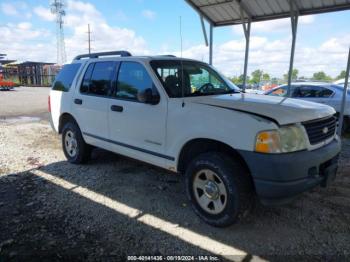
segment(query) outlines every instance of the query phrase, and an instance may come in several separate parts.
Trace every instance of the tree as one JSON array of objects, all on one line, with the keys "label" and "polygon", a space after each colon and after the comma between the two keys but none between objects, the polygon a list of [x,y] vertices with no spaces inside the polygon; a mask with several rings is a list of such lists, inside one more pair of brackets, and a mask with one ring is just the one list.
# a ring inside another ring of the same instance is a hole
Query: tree
[{"label": "tree", "polygon": [[314,73],[313,76],[313,80],[322,81],[331,81],[332,79],[331,77],[325,74],[325,72],[321,71]]},{"label": "tree", "polygon": [[[237,77],[237,76],[232,77],[231,79],[230,77],[231,82],[232,82],[237,85],[242,84],[243,84],[244,76],[242,73],[241,75]],[[247,83],[249,80],[249,76],[247,76]]]},{"label": "tree", "polygon": [[[292,81],[294,81],[298,79],[298,73],[299,73],[298,69],[293,69],[292,72]],[[284,78],[287,82],[288,78],[288,73],[287,73],[283,75]]]},{"label": "tree", "polygon": [[[244,74],[241,74],[239,77],[240,84],[241,83],[243,83],[244,79]],[[247,74],[247,78],[246,82],[248,82],[250,78]]]},{"label": "tree", "polygon": [[336,77],[336,80],[343,79],[344,79],[346,75],[346,71],[344,70],[342,70],[340,74]]},{"label": "tree", "polygon": [[262,76],[262,79],[265,81],[269,81],[270,79],[270,75],[268,73],[264,73]]},{"label": "tree", "polygon": [[235,76],[230,78],[229,78],[231,82],[237,85],[237,84],[241,84],[240,83],[239,77]]},{"label": "tree", "polygon": [[259,83],[262,77],[263,73],[263,71],[258,69],[258,70],[253,71],[251,74],[251,78],[250,82],[255,84]]},{"label": "tree", "polygon": [[272,77],[271,80],[271,84],[273,84],[278,85],[279,83],[279,79],[275,77]]}]

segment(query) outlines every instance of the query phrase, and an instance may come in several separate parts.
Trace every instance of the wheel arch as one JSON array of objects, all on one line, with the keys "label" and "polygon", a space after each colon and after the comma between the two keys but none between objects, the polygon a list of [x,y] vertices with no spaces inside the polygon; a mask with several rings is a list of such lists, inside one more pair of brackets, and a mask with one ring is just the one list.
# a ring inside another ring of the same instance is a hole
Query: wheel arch
[{"label": "wheel arch", "polygon": [[70,121],[74,122],[79,128],[80,130],[80,128],[75,118],[69,113],[62,113],[59,119],[58,133],[61,134],[62,132],[62,130],[65,124]]},{"label": "wheel arch", "polygon": [[187,142],[182,148],[178,157],[177,168],[178,172],[183,173],[185,172],[187,166],[193,158],[199,155],[199,154],[211,151],[220,152],[225,154],[234,159],[239,161],[245,169],[251,172],[246,162],[236,149],[227,144],[217,140],[204,138],[196,138],[198,139],[193,139]]}]

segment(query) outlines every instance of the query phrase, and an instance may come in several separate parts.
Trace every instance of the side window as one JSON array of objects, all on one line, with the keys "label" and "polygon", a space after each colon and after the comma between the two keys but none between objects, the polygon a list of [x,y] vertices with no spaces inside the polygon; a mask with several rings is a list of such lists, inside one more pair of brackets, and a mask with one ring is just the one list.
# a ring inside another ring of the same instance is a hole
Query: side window
[{"label": "side window", "polygon": [[316,97],[317,89],[317,87],[309,86],[302,86],[299,88],[298,97],[307,98],[312,98]]},{"label": "side window", "polygon": [[83,93],[87,93],[89,92],[89,88],[90,82],[91,77],[94,66],[94,63],[91,63],[88,67],[84,75],[84,77],[81,85],[80,92]]},{"label": "side window", "polygon": [[89,94],[104,96],[108,96],[111,95],[113,78],[115,70],[115,64],[112,62],[97,62],[94,67],[91,78],[89,88]]},{"label": "side window", "polygon": [[90,64],[85,73],[80,90],[82,93],[100,96],[110,96],[113,88],[113,81],[115,70],[115,62],[95,62],[97,63]]},{"label": "side window", "polygon": [[276,96],[278,96],[283,97],[287,95],[287,86],[283,86],[283,87],[278,88],[269,93],[269,95]]},{"label": "side window", "polygon": [[52,88],[52,90],[67,92],[70,88],[75,77],[81,65],[80,63],[75,63],[77,64],[69,64],[64,66],[61,70],[56,78]]},{"label": "side window", "polygon": [[322,86],[320,93],[319,92],[319,97],[321,97],[325,98],[329,97],[333,95],[333,91],[327,88],[323,88]]},{"label": "side window", "polygon": [[325,98],[330,97],[333,93],[333,91],[329,89],[323,87],[317,86],[301,86],[299,89],[298,93],[298,97],[307,98]]},{"label": "side window", "polygon": [[119,71],[118,77],[116,97],[118,98],[130,100],[134,101],[138,101],[137,97],[138,93],[143,91],[146,89],[150,88],[155,91],[153,83],[148,73],[142,65],[136,62],[122,62]]}]

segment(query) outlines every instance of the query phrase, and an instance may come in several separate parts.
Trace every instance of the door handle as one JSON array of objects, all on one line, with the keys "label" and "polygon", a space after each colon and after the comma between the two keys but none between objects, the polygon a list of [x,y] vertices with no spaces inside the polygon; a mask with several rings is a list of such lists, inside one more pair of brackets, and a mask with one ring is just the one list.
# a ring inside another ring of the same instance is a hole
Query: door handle
[{"label": "door handle", "polygon": [[83,100],[81,99],[74,99],[74,103],[78,105],[81,105],[83,102]]},{"label": "door handle", "polygon": [[123,112],[123,107],[121,106],[116,105],[112,105],[111,107],[111,111],[119,112]]}]

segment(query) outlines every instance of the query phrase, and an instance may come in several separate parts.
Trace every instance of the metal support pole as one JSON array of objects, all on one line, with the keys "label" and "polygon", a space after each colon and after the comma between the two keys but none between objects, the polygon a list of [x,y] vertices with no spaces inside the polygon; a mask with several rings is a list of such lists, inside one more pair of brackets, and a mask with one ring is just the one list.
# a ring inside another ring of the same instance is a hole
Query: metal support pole
[{"label": "metal support pole", "polygon": [[207,32],[205,27],[204,20],[203,16],[200,16],[200,19],[203,33],[206,46],[208,47],[208,41]]},{"label": "metal support pole", "polygon": [[247,76],[248,59],[249,55],[250,37],[251,22],[250,19],[247,23],[247,27],[246,28],[244,27],[246,43],[245,50],[244,68],[243,86],[243,92],[244,92],[246,88]]},{"label": "metal support pole", "polygon": [[210,24],[210,32],[209,47],[209,64],[212,65],[213,63],[213,26],[214,25]]},{"label": "metal support pole", "polygon": [[292,44],[291,49],[290,60],[288,76],[288,84],[287,97],[290,97],[291,95],[291,86],[293,69],[294,59],[295,49],[296,39],[297,33],[298,19],[299,14],[294,2],[292,1],[290,1],[291,22],[292,32]]},{"label": "metal support pole", "polygon": [[[243,5],[242,1],[239,1],[240,9],[240,13],[242,24],[246,42],[245,51],[244,67],[243,80],[243,84],[242,88],[243,92],[245,92],[247,79],[247,72],[249,53],[250,38],[251,24],[251,16],[249,12],[247,12],[247,8],[244,6]],[[248,19],[245,18],[244,13],[246,14],[247,18]]]},{"label": "metal support pole", "polygon": [[348,87],[349,83],[348,84],[349,80],[350,64],[350,47],[348,57],[347,66],[345,78],[345,82],[343,92],[343,94],[341,108],[339,119],[338,135],[341,136],[342,132],[343,123],[344,119],[344,113],[346,104],[347,92]]}]

